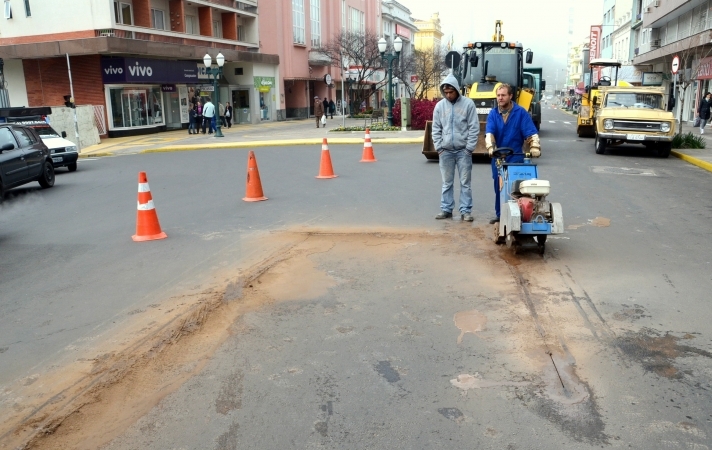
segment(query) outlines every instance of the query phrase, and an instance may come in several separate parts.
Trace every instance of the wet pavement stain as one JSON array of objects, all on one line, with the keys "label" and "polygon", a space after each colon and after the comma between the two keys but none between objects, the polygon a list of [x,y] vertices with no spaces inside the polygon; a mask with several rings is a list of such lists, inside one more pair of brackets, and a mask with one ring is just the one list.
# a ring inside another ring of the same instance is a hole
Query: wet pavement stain
[{"label": "wet pavement stain", "polygon": [[466,333],[476,333],[484,330],[487,322],[487,317],[483,314],[476,310],[471,310],[469,311],[465,311],[457,312],[454,316],[454,322],[457,328],[459,328],[461,332],[457,339],[457,343],[460,344],[463,338]]},{"label": "wet pavement stain", "polygon": [[391,365],[390,361],[380,361],[375,367],[378,373],[386,379],[389,383],[393,383],[399,381],[400,377],[398,373]]},{"label": "wet pavement stain", "polygon": [[621,304],[625,308],[613,314],[613,319],[623,321],[628,320],[632,320],[632,321],[651,316],[647,315],[645,310],[642,305],[635,304],[631,306],[625,304]]},{"label": "wet pavement stain", "polygon": [[609,227],[611,222],[611,220],[607,218],[601,217],[596,217],[596,218],[590,221],[591,225],[598,227]]},{"label": "wet pavement stain", "polygon": [[229,428],[228,431],[219,436],[217,442],[216,450],[238,450],[238,439],[239,423],[232,423]]},{"label": "wet pavement stain", "polygon": [[315,426],[315,430],[319,432],[323,437],[326,437],[327,435],[328,430],[328,426],[327,422],[316,422],[314,428]]},{"label": "wet pavement stain", "polygon": [[236,372],[229,376],[222,387],[215,404],[217,413],[225,415],[231,411],[236,409],[240,409],[242,405],[243,385],[243,374],[240,372]]},{"label": "wet pavement stain", "polygon": [[712,358],[712,353],[687,345],[679,345],[678,341],[682,339],[667,333],[662,337],[655,330],[643,329],[638,333],[631,332],[616,339],[615,344],[627,355],[639,361],[647,372],[652,372],[670,379],[681,379],[685,376],[673,364],[674,360],[680,356],[697,355]]},{"label": "wet pavement stain", "polygon": [[438,408],[438,412],[446,418],[458,422],[464,421],[464,416],[462,412],[457,408]]}]

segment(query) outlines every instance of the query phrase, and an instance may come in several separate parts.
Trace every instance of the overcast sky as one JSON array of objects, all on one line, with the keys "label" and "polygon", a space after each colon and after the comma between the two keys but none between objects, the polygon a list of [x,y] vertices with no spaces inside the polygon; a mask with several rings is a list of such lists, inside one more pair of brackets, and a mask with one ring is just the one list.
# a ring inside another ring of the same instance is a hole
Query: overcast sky
[{"label": "overcast sky", "polygon": [[[411,11],[412,18],[426,20],[434,13],[439,12],[444,44],[453,36],[456,49],[460,49],[468,42],[491,40],[496,19],[504,21],[502,29],[505,39],[521,42],[525,49],[530,48],[534,51],[534,60],[532,66],[543,66],[545,77],[552,81],[552,74],[566,67],[566,57],[570,40],[576,45],[587,38],[591,25],[601,24],[603,15],[603,0],[505,0],[498,2],[451,0],[396,0]],[[570,19],[573,35],[569,35]],[[462,6],[473,5],[467,9]]]}]

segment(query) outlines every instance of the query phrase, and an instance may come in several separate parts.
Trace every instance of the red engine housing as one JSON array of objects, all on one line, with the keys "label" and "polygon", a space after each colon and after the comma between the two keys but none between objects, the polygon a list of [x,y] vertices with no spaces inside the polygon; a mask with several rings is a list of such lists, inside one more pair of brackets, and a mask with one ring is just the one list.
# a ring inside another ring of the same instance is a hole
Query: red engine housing
[{"label": "red engine housing", "polygon": [[519,206],[522,220],[522,222],[530,222],[532,217],[536,202],[536,200],[528,197],[520,197],[517,201]]}]

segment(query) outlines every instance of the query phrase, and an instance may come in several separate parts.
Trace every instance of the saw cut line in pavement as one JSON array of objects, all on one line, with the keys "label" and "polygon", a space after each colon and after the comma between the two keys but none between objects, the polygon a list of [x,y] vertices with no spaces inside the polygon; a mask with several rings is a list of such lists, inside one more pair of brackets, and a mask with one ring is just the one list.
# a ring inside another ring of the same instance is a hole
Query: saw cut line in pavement
[{"label": "saw cut line in pavement", "polygon": [[658,176],[655,170],[646,168],[630,168],[622,167],[600,166],[592,166],[591,169],[593,173],[605,174],[624,175],[652,176]]}]

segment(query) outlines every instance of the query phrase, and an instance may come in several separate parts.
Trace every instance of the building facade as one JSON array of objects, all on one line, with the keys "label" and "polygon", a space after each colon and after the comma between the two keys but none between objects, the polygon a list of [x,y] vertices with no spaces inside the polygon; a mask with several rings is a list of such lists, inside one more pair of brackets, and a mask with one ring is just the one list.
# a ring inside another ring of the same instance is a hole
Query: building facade
[{"label": "building facade", "polygon": [[[403,43],[399,64],[412,56],[415,49],[415,37],[418,31],[411,14],[410,10],[395,0],[384,0],[382,3],[381,26],[381,34],[391,46],[396,37],[400,37]],[[403,96],[408,96],[414,90],[417,80],[413,79],[411,74],[406,74],[405,79],[396,79],[393,88],[394,98],[397,99]],[[385,98],[387,94],[387,86],[384,86],[381,98]]]},{"label": "building facade", "polygon": [[[415,20],[414,25],[419,29],[415,34],[415,49],[420,50],[431,50],[442,46],[442,39],[444,35],[441,28],[441,22],[439,17],[439,13],[434,13],[428,20]],[[425,97],[430,99],[437,98],[441,96],[439,89],[431,89],[426,92]]]},{"label": "building facade", "polygon": [[280,92],[277,83],[279,60],[277,55],[260,52],[257,0],[73,0],[69,2],[51,2],[32,0],[6,0],[4,4],[0,41],[0,56],[6,60],[5,71],[11,106],[58,106],[64,104],[66,96],[73,90],[75,105],[94,105],[97,128],[101,135],[116,136],[147,133],[187,127],[191,95],[216,98],[212,81],[203,63],[204,55],[209,54],[214,59],[221,52],[226,60],[218,85],[219,99],[234,104],[236,124],[276,119]]},{"label": "building facade", "polygon": [[676,55],[682,60],[679,72],[683,80],[689,80],[690,83],[685,91],[676,93],[676,115],[683,121],[693,121],[701,94],[712,89],[710,82],[712,74],[709,69],[712,55],[712,0],[634,0],[633,15],[636,19],[633,38],[635,42],[633,64],[645,71],[663,72],[668,93],[672,91],[672,82],[671,66],[672,58]]},{"label": "building facade", "polygon": [[338,65],[323,57],[317,50],[331,40],[341,31],[366,32],[378,33],[381,7],[380,0],[259,0],[261,11],[270,11],[269,20],[262,20],[259,30],[260,52],[279,55],[280,69],[277,81],[280,93],[277,101],[281,119],[306,118],[313,113],[314,97],[332,99],[340,110],[342,97],[341,82],[349,72],[349,61],[344,62],[346,67],[342,70]]}]

